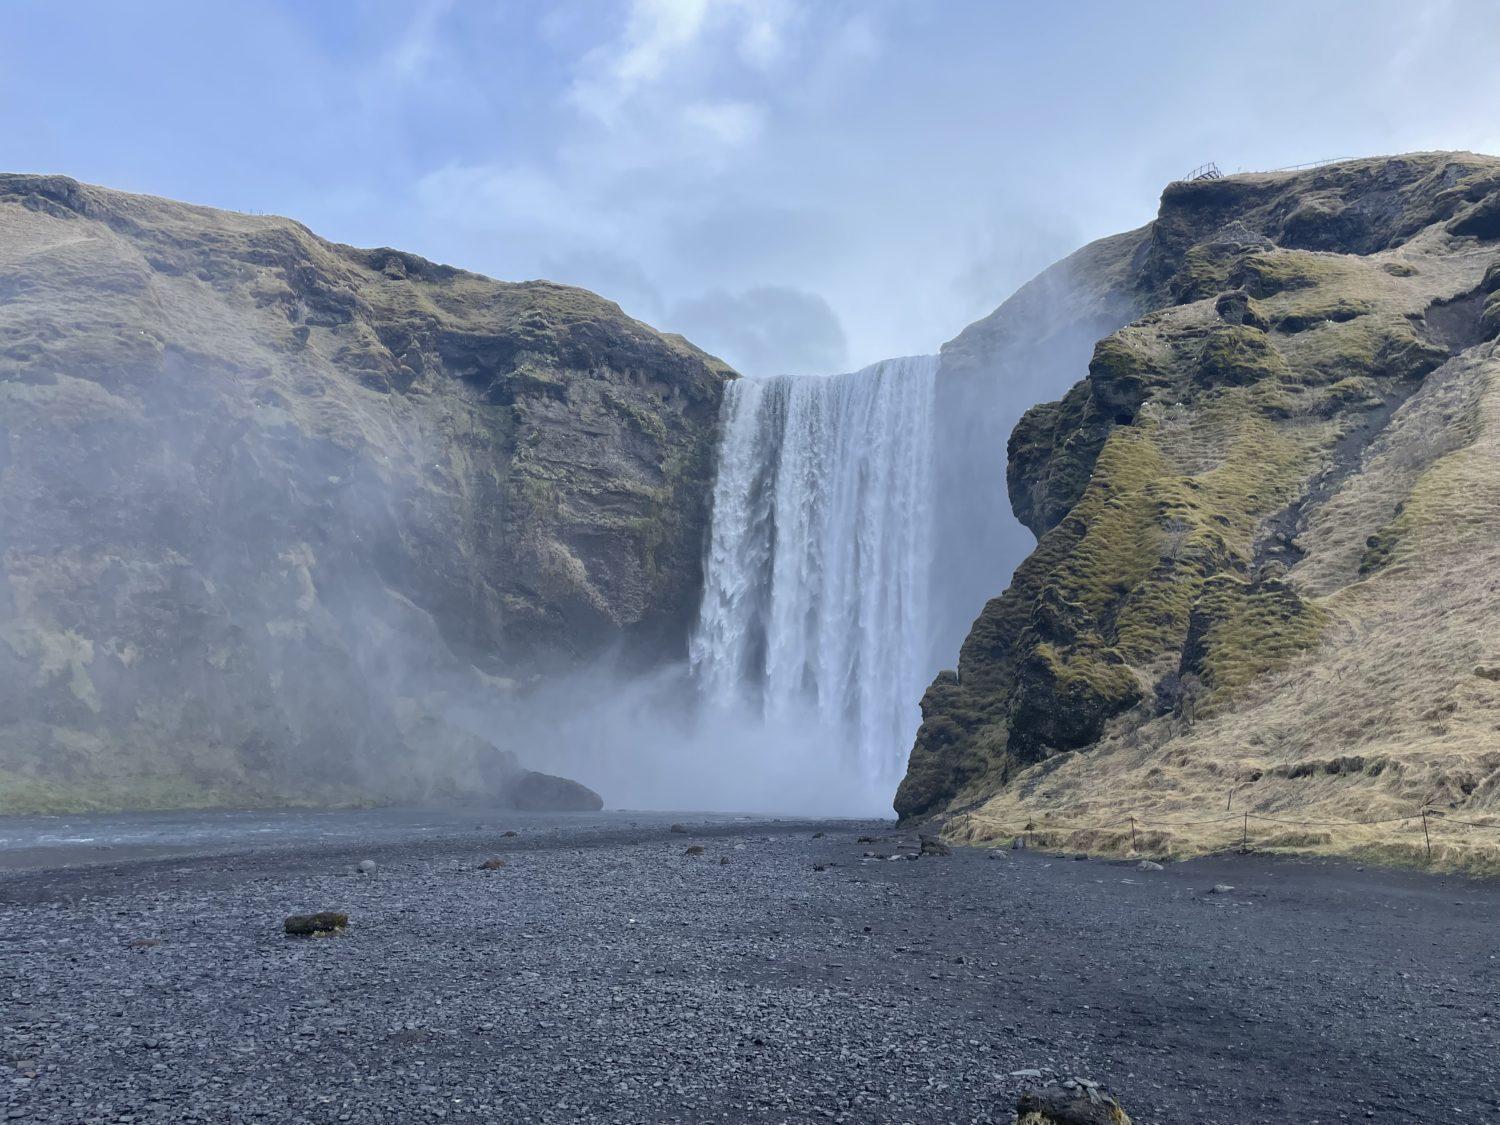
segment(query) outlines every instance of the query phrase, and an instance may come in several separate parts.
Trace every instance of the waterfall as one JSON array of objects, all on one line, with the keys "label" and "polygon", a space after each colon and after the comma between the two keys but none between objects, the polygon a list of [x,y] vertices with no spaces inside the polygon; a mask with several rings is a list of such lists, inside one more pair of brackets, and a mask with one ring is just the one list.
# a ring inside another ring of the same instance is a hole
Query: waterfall
[{"label": "waterfall", "polygon": [[689,652],[694,676],[707,699],[721,706],[747,708],[783,737],[795,730],[800,753],[822,759],[806,763],[822,776],[846,777],[887,804],[899,780],[920,718],[918,702],[930,676],[929,598],[933,549],[933,426],[936,356],[891,359],[843,376],[740,379],[727,388],[702,607]]}]

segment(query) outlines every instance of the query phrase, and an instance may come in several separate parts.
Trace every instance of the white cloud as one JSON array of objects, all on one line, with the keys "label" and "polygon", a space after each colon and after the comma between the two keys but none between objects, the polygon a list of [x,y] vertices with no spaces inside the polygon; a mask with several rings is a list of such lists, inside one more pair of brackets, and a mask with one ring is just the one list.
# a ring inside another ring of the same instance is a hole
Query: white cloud
[{"label": "white cloud", "polygon": [[403,33],[388,52],[383,72],[395,75],[400,80],[409,82],[423,79],[440,53],[439,25],[452,8],[454,0],[425,0],[417,9]]},{"label": "white cloud", "polygon": [[739,93],[729,98],[723,91],[735,83],[736,69],[765,77],[788,57],[790,33],[801,16],[791,0],[631,0],[623,30],[618,37],[590,50],[579,60],[566,101],[581,113],[613,129],[658,136],[662,133],[732,148],[755,140],[768,113],[764,103]]},{"label": "white cloud", "polygon": [[696,46],[710,8],[710,0],[633,0],[622,38],[589,51],[582,59],[568,97],[576,107],[608,123],[614,120],[624,105],[642,89],[661,80],[677,55]]},{"label": "white cloud", "polygon": [[766,116],[763,108],[752,103],[740,101],[701,102],[685,106],[682,111],[682,119],[685,124],[719,146],[734,148],[753,141],[760,134]]}]

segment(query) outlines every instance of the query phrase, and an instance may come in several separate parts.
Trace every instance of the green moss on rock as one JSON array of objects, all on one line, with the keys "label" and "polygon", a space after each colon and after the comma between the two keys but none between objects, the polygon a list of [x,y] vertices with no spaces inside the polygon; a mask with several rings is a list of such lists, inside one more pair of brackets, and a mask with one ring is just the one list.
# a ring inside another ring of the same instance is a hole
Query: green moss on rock
[{"label": "green moss on rock", "polygon": [[1282,581],[1247,582],[1235,574],[1220,574],[1205,581],[1193,606],[1192,621],[1183,650],[1181,670],[1198,676],[1210,688],[1226,693],[1245,686],[1262,674],[1283,666],[1315,643],[1327,617],[1322,610],[1304,600]]},{"label": "green moss on rock", "polygon": [[1275,345],[1263,331],[1244,325],[1225,325],[1214,330],[1204,342],[1199,358],[1199,378],[1207,384],[1243,385],[1280,378],[1287,373],[1287,365]]}]

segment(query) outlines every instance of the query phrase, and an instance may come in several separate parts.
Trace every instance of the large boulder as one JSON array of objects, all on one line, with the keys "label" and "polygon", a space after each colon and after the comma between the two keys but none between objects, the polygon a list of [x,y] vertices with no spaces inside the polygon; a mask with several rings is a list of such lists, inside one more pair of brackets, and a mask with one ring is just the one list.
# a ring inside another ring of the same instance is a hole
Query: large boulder
[{"label": "large boulder", "polygon": [[603,799],[592,790],[578,782],[566,778],[534,771],[525,771],[510,784],[506,794],[509,804],[517,810],[541,812],[593,812],[603,808]]}]

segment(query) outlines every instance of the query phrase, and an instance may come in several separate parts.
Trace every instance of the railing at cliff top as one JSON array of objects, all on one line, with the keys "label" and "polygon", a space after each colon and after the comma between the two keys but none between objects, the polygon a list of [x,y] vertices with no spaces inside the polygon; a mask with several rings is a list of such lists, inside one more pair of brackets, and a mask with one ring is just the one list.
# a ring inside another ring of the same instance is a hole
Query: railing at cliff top
[{"label": "railing at cliff top", "polygon": [[1346,157],[1326,158],[1320,160],[1263,170],[1268,173],[1295,171],[1321,167],[1358,158],[1344,156]]},{"label": "railing at cliff top", "polygon": [[[1297,164],[1266,169],[1250,169],[1236,168],[1234,175],[1249,172],[1253,174],[1271,174],[1312,169],[1356,159],[1352,157],[1335,157]],[[1175,182],[1190,182],[1221,179],[1224,175],[1215,162],[1210,161],[1197,167]]]}]

